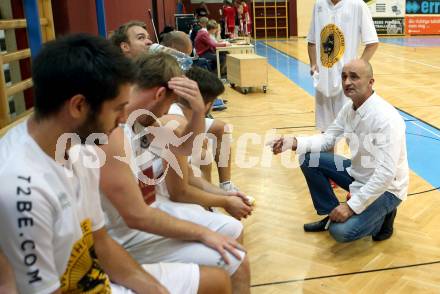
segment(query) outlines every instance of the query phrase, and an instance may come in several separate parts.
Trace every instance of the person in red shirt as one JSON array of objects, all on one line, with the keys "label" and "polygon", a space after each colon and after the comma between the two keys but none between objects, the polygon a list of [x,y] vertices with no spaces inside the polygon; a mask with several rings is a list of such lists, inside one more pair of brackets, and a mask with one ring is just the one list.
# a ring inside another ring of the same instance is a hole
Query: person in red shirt
[{"label": "person in red shirt", "polygon": [[[216,62],[216,47],[223,47],[231,45],[227,42],[216,42],[210,35],[214,35],[219,26],[215,20],[210,20],[205,28],[200,29],[197,34],[194,45],[197,55],[208,60],[212,66],[211,70],[216,70],[217,65]],[[220,60],[221,72],[225,73],[225,65],[226,55],[221,53],[227,53],[225,52],[220,52]]]},{"label": "person in red shirt", "polygon": [[235,37],[240,36],[242,35],[243,31],[242,15],[243,13],[242,1],[240,0],[234,0],[235,18],[235,28],[234,35]]},{"label": "person in red shirt", "polygon": [[251,34],[252,28],[252,23],[249,10],[249,6],[247,3],[248,0],[242,0],[242,6],[243,10],[242,15],[242,22],[243,26],[242,30],[244,34],[245,35],[247,36]]},{"label": "person in red shirt", "polygon": [[225,26],[225,35],[230,38],[233,38],[234,36],[235,24],[236,12],[234,7],[232,7],[232,3],[230,1],[226,0],[225,0],[222,13],[224,18]]}]

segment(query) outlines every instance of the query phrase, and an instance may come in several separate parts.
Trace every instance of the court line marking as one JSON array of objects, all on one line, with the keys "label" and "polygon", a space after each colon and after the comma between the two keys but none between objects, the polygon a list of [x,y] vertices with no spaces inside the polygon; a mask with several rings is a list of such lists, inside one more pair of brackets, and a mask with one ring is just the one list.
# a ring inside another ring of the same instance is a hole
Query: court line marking
[{"label": "court line marking", "polygon": [[254,115],[256,114],[250,115],[240,115],[222,116],[215,116],[215,118],[239,118],[244,117],[242,118],[249,117],[263,117],[283,115],[283,116],[288,115],[296,115],[311,114],[315,112],[313,111],[309,111],[307,112],[301,112],[283,113],[276,113],[266,114],[262,114]]},{"label": "court line marking", "polygon": [[[440,88],[440,85],[428,85],[430,86],[424,85],[411,85],[405,84],[405,87],[416,88],[428,88],[426,87],[433,88]],[[402,86],[392,86],[380,85],[379,88],[390,89],[398,89],[404,87]]]},{"label": "court line marking", "polygon": [[440,105],[409,105],[405,106],[397,106],[395,107],[402,108],[419,108],[434,107],[440,107]]},{"label": "court line marking", "polygon": [[438,71],[427,71],[423,72],[416,72],[418,73],[412,72],[408,72],[390,73],[376,73],[373,75],[377,76],[381,76],[398,75],[416,75],[433,74],[440,74],[440,72]]},{"label": "court line marking", "polygon": [[426,266],[436,264],[440,264],[440,261],[432,261],[434,262],[429,262],[399,266],[377,269],[352,272],[337,274],[312,277],[308,277],[300,279],[294,279],[274,282],[251,285],[252,288],[260,287],[276,285],[283,284],[288,284],[292,283],[303,282],[313,280],[325,279],[346,276],[353,275],[366,274],[376,272],[404,269],[406,268]]},{"label": "court line marking", "polygon": [[[422,123],[440,132],[440,130],[439,128],[424,120],[419,118],[396,106],[394,106],[400,113],[410,117],[411,118],[413,118]],[[403,118],[411,122],[413,122],[413,120],[409,119],[407,118],[409,117],[405,117],[402,115]],[[418,125],[417,125],[417,126],[421,127]]]},{"label": "court line marking", "polygon": [[409,122],[419,127],[420,128],[421,128],[437,137],[438,138],[440,138],[440,135],[428,129],[423,126],[419,125],[417,122],[409,120]]},{"label": "court line marking", "polygon": [[438,66],[422,62],[413,59],[402,57],[396,57],[395,55],[389,54],[382,52],[378,52],[375,54],[381,54],[389,57],[393,57],[394,59],[398,59],[410,62],[421,65],[433,68],[438,69],[440,70],[440,66]]}]

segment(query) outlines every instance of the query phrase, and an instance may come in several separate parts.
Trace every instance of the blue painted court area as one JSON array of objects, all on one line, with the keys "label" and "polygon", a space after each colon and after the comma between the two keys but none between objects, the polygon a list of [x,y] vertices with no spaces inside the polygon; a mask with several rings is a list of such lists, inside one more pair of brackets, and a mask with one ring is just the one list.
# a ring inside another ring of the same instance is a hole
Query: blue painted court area
[{"label": "blue painted court area", "polygon": [[440,47],[440,38],[436,37],[410,37],[406,38],[402,37],[398,37],[394,38],[379,38],[380,42],[383,43],[392,44],[407,47]]},{"label": "blue painted court area", "polygon": [[[399,112],[405,120],[406,126],[408,158],[410,167],[415,173],[427,181],[434,187],[440,187],[440,173],[438,173],[440,165],[440,130],[421,121],[417,118],[405,112],[399,110]],[[313,83],[309,73],[309,65],[302,62],[265,44],[266,43],[257,40],[256,47],[256,51],[258,55],[267,57],[270,65],[271,65],[303,89],[313,97],[314,93]]]}]

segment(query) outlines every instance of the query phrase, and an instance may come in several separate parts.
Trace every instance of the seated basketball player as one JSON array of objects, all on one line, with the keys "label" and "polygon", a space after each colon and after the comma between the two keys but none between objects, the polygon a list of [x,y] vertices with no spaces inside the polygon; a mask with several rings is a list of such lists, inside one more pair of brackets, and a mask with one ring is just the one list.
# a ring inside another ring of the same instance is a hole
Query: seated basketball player
[{"label": "seated basketball player", "polygon": [[[237,191],[225,191],[215,186],[205,179],[202,175],[199,168],[202,167],[209,176],[212,170],[205,168],[212,166],[208,162],[213,159],[206,159],[212,154],[205,154],[210,148],[206,149],[202,142],[207,139],[200,135],[198,142],[194,144],[193,153],[191,157],[191,164],[193,168],[189,169],[187,157],[182,158],[178,156],[180,166],[183,171],[183,178],[172,169],[167,173],[166,180],[166,194],[174,201],[194,203],[207,207],[221,207],[234,217],[238,219],[244,218],[251,214],[252,208],[248,200],[246,195]],[[223,92],[224,88],[222,83],[215,75],[204,69],[194,67],[186,73],[187,77],[197,82],[205,103],[205,110],[208,112],[215,97]],[[189,120],[193,115],[191,109],[184,100],[180,100],[171,106],[169,113],[182,116]],[[226,125],[220,121],[205,118],[205,131],[208,133],[214,124]],[[226,154],[219,165],[229,165],[230,157],[230,146],[225,144],[226,146],[222,152]],[[222,144],[217,142],[216,139],[208,139],[213,141],[214,150],[220,149]],[[229,134],[220,137],[225,141],[229,141]],[[217,160],[221,156],[219,150]],[[196,169],[196,174],[192,173],[193,169]]]},{"label": "seated basketball player", "polygon": [[[218,119],[205,118],[205,132],[215,135],[216,141],[216,146],[213,146],[213,152],[219,177],[220,188],[228,192],[238,192],[239,190],[231,180],[231,157],[230,142],[224,142],[230,140],[231,132],[230,128],[222,121]],[[190,79],[194,80],[200,85],[203,83],[202,95],[204,99],[207,114],[210,110],[215,99],[221,95],[224,91],[224,87],[220,80],[214,75],[208,72],[205,72],[193,66],[193,69],[186,73],[191,75]],[[167,34],[164,40],[163,45],[177,50],[187,54],[192,51],[192,44],[188,36],[182,32],[173,32]],[[180,106],[176,104],[171,107],[170,114],[183,114],[180,108],[184,106],[187,111],[189,109],[183,105]],[[201,165],[206,179],[210,181],[210,176],[211,172],[210,165]],[[224,156],[227,158],[220,158],[221,146],[224,145]],[[187,118],[190,112],[185,111]]]},{"label": "seated basketball player", "polygon": [[108,235],[104,227],[105,219],[101,208],[99,190],[99,167],[91,165],[91,159],[98,155],[92,147],[97,134],[105,135],[111,133],[125,118],[125,109],[136,73],[131,61],[125,57],[109,42],[101,38],[87,35],[73,35],[47,43],[33,61],[33,78],[35,94],[34,114],[26,121],[11,129],[0,142],[0,177],[2,181],[0,188],[0,232],[9,238],[0,238],[0,246],[14,268],[19,293],[212,293],[220,286],[222,293],[229,293],[228,285],[229,279],[224,271],[214,268],[200,267],[194,264],[163,263],[140,266],[129,254]]},{"label": "seated basketball player", "polygon": [[[142,263],[170,261],[189,262],[201,265],[217,266],[226,269],[231,275],[234,293],[249,293],[249,265],[244,252],[236,239],[241,238],[242,224],[231,217],[207,211],[198,205],[156,201],[160,196],[155,185],[163,179],[162,175],[153,176],[153,165],[157,158],[166,159],[173,169],[177,165],[174,154],[188,156],[192,150],[192,141],[204,128],[204,106],[196,83],[183,77],[176,59],[165,53],[140,55],[136,61],[140,73],[127,108],[129,118],[126,125],[115,130],[109,138],[109,144],[102,147],[106,154],[107,160],[102,169],[101,183],[103,207],[108,219],[107,226],[110,234],[137,260]],[[157,118],[167,113],[171,104],[176,101],[177,95],[186,101],[193,111],[193,117],[186,123],[180,116],[174,116],[180,125],[177,129],[173,123],[167,124],[162,128],[153,125]],[[156,134],[150,137],[146,134]]]}]

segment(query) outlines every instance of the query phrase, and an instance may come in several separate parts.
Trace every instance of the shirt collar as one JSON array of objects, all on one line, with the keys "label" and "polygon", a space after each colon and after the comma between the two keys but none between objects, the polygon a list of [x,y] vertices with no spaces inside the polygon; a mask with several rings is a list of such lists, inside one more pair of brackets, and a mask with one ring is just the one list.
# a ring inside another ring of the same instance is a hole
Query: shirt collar
[{"label": "shirt collar", "polygon": [[342,0],[340,1],[336,4],[332,4],[334,3],[330,0],[327,0],[328,3],[330,7],[336,9],[340,7],[338,6],[341,6],[343,1],[345,0]]},{"label": "shirt collar", "polygon": [[367,99],[355,112],[359,114],[361,116],[363,116],[369,112],[374,106],[374,101],[377,95],[374,91],[371,96],[367,98]]}]

